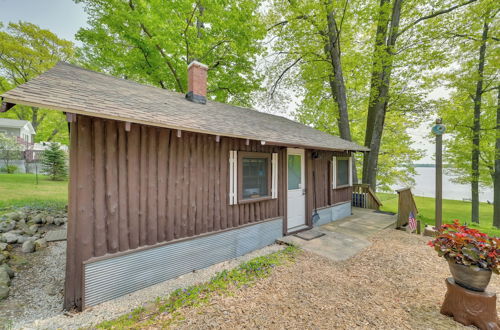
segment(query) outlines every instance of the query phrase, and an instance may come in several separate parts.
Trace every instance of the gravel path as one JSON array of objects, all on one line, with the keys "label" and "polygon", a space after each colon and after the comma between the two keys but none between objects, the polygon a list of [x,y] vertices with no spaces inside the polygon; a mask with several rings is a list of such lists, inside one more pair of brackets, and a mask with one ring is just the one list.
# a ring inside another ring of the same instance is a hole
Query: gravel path
[{"label": "gravel path", "polygon": [[[298,258],[295,265],[279,268],[269,277],[258,282],[255,286],[239,290],[233,295],[215,296],[208,305],[198,308],[187,308],[182,311],[184,319],[177,327],[182,329],[221,328],[227,329],[244,328],[296,329],[311,328],[331,329],[335,328],[348,329],[353,328],[374,329],[456,329],[465,328],[451,319],[440,314],[439,310],[446,290],[444,280],[450,276],[447,263],[425,244],[430,239],[394,230],[386,230],[372,237],[373,245],[350,260],[335,262],[307,252],[302,253]],[[493,276],[488,290],[499,292],[500,287],[500,276]]]},{"label": "gravel path", "polygon": [[8,298],[0,302],[0,328],[2,328],[2,324],[7,326],[19,323],[23,323],[60,314],[62,310],[63,292],[65,268],[66,242],[56,242],[50,244],[47,248],[37,252],[27,254],[17,251],[15,254],[16,265],[13,267],[16,274],[12,280],[10,293]]},{"label": "gravel path", "polygon": [[[41,317],[33,322],[33,317],[24,319],[16,318],[12,328],[47,329],[52,329],[56,328],[67,329],[78,329],[84,327],[90,327],[103,321],[115,318],[131,311],[137,307],[144,305],[154,300],[158,297],[164,297],[169,295],[172,291],[199,283],[208,281],[214,274],[225,269],[230,269],[234,268],[244,261],[280,250],[284,246],[276,245],[272,245],[237,258],[221,263],[212,266],[150,287],[88,309],[81,313],[71,314],[69,313],[63,314],[60,307],[56,313],[52,313],[49,317]],[[62,294],[59,301],[60,306],[62,307]]]}]

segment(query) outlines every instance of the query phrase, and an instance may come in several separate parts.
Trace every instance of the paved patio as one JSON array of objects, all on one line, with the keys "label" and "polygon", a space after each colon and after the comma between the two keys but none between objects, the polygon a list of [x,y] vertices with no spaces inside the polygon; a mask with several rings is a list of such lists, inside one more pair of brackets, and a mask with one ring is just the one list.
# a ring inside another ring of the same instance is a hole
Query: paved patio
[{"label": "paved patio", "polygon": [[371,235],[389,227],[394,228],[396,223],[396,215],[390,215],[376,212],[370,209],[353,208],[353,215],[338,221],[334,221],[328,224],[313,228],[304,234],[318,234],[323,236],[310,240],[306,240],[295,235],[283,237],[280,241],[286,243],[291,243],[311,252],[331,259],[335,261],[340,261],[348,259],[356,255],[358,252],[372,244],[368,239]]}]

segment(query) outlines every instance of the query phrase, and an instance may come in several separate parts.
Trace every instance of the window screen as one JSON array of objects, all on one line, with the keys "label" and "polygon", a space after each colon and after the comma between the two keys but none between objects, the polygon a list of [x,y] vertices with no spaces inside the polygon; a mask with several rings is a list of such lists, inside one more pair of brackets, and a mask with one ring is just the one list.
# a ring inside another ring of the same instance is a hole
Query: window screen
[{"label": "window screen", "polygon": [[242,157],[242,195],[244,199],[264,197],[269,195],[268,187],[269,169],[269,158],[247,157]]},{"label": "window screen", "polygon": [[337,159],[337,170],[336,185],[339,186],[349,185],[349,160],[347,159]]}]

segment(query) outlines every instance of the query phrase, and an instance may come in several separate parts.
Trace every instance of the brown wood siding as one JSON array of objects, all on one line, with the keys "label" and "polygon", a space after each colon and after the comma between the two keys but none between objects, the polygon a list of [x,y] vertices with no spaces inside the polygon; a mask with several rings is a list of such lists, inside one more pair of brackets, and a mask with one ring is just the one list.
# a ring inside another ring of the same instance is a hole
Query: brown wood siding
[{"label": "brown wood siding", "polygon": [[[65,308],[82,307],[83,269],[82,263],[91,258],[181,238],[189,237],[286,215],[286,148],[272,145],[261,145],[259,141],[251,141],[247,146],[245,140],[221,137],[217,143],[215,136],[184,132],[178,138],[176,130],[130,124],[130,131],[125,131],[125,123],[79,115],[76,122],[71,122],[71,133],[70,164],[68,245]],[[229,177],[229,150],[279,153],[278,199],[229,206],[228,192]]]},{"label": "brown wood siding", "polygon": [[[320,208],[329,206],[344,202],[349,202],[352,198],[352,187],[345,187],[334,189],[332,189],[332,164],[331,164],[333,156],[340,157],[348,156],[351,154],[347,153],[324,151],[316,151],[318,154],[318,158],[312,159],[313,150],[308,150],[306,153],[306,168],[307,174],[306,178],[307,182],[306,183],[309,188],[308,191],[312,192],[315,186],[316,192],[316,207]],[[307,199],[307,214],[312,214],[314,207],[314,194],[308,194]],[[312,171],[314,171],[315,179],[313,183],[313,176]],[[309,172],[308,167],[309,168],[313,169]]]}]

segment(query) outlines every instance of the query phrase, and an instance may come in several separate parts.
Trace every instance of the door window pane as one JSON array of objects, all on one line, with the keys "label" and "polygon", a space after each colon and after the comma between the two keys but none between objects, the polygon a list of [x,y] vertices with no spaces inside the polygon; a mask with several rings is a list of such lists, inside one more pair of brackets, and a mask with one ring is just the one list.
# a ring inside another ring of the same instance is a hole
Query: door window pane
[{"label": "door window pane", "polygon": [[348,159],[338,159],[337,162],[337,186],[341,186],[348,185],[349,183],[349,163]]},{"label": "door window pane", "polygon": [[268,158],[256,158],[244,157],[242,160],[242,170],[243,176],[242,180],[243,186],[243,198],[256,198],[261,197],[268,196]]},{"label": "door window pane", "polygon": [[299,189],[300,189],[302,171],[301,170],[301,156],[299,155],[288,155],[288,190]]}]

